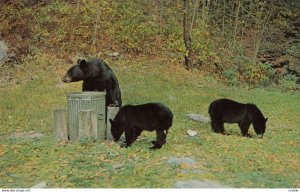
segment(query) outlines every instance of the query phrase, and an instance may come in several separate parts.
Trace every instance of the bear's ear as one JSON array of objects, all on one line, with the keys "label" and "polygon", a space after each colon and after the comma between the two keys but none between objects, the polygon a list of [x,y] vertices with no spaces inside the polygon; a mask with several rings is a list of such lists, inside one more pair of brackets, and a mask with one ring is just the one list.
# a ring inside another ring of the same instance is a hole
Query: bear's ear
[{"label": "bear's ear", "polygon": [[78,59],[77,62],[77,64],[81,64],[80,63],[82,59]]},{"label": "bear's ear", "polygon": [[268,118],[265,118],[265,122],[267,122]]},{"label": "bear's ear", "polygon": [[113,125],[113,121],[114,120],[110,119],[109,120],[111,124],[112,125]]},{"label": "bear's ear", "polygon": [[79,64],[82,69],[86,68],[87,67],[87,63],[85,59],[81,60],[80,60]]}]

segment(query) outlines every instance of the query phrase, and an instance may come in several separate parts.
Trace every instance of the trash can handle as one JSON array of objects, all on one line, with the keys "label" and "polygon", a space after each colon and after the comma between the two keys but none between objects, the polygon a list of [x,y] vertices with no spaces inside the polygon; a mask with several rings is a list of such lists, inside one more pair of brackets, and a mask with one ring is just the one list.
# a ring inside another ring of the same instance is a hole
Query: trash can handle
[{"label": "trash can handle", "polygon": [[105,113],[98,113],[98,118],[99,120],[103,120],[105,115],[103,114]]}]

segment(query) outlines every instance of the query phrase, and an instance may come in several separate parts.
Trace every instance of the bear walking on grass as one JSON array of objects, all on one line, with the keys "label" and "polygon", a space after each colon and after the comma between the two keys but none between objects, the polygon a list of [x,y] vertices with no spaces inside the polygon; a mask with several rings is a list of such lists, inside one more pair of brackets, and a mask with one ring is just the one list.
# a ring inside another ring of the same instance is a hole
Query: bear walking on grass
[{"label": "bear walking on grass", "polygon": [[101,92],[106,90],[106,106],[112,105],[113,106],[117,106],[122,107],[121,93],[118,81],[112,70],[110,68],[103,60],[97,58],[93,58],[87,61],[84,59],[79,59],[76,65],[72,66],[67,72],[67,74],[63,77],[62,81],[67,83],[71,82],[75,82],[83,80],[82,91],[97,91]]},{"label": "bear walking on grass", "polygon": [[156,131],[156,141],[152,141],[153,146],[152,149],[158,149],[162,147],[162,145],[166,143],[166,139],[169,129],[172,125],[173,115],[170,109],[164,105],[160,103],[147,103],[140,105],[127,105],[121,108],[115,117],[114,120],[110,119],[111,127],[111,131],[115,141],[119,140],[123,132],[125,132],[125,147],[129,147],[137,138],[143,130],[150,131]]},{"label": "bear walking on grass", "polygon": [[256,105],[252,104],[245,104],[239,103],[235,101],[227,99],[219,99],[212,102],[209,107],[209,113],[211,120],[212,131],[218,133],[224,134],[224,123],[238,123],[243,137],[248,137],[248,130],[252,122],[255,131],[258,137],[262,138],[266,128],[266,123],[268,119],[264,117],[262,113]]}]

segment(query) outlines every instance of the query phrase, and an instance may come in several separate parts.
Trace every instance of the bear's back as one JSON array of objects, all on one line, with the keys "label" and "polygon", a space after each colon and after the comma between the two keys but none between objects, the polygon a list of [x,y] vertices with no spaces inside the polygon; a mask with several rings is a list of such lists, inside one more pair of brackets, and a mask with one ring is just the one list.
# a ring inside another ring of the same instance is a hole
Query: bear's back
[{"label": "bear's back", "polygon": [[247,104],[249,114],[251,117],[252,121],[260,122],[264,122],[265,120],[265,118],[262,113],[260,109],[254,104]]},{"label": "bear's back", "polygon": [[161,103],[147,103],[145,104],[133,106],[133,108],[136,114],[142,114],[150,116],[164,116],[170,114],[172,114],[171,110],[163,104]]},{"label": "bear's back", "polygon": [[222,113],[227,113],[231,111],[239,111],[243,110],[246,106],[246,104],[243,104],[229,99],[221,98],[223,99],[218,99],[212,102],[209,107],[209,113],[213,113],[218,112],[224,114]]},{"label": "bear's back", "polygon": [[96,68],[100,71],[98,72],[102,74],[101,75],[107,74],[111,74],[112,72],[111,68],[102,60],[98,58],[92,58],[87,61],[87,62],[95,67],[98,67]]},{"label": "bear's back", "polygon": [[139,121],[146,121],[158,119],[167,118],[173,118],[173,115],[170,109],[164,105],[160,103],[145,103],[147,104],[135,105],[127,105],[122,107],[119,113],[122,115],[120,116],[126,116],[126,119],[135,119]]}]

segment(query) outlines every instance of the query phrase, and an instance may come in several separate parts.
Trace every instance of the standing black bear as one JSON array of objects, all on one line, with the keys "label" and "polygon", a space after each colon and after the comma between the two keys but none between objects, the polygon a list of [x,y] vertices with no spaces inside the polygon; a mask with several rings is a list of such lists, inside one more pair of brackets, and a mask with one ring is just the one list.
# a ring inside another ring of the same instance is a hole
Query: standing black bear
[{"label": "standing black bear", "polygon": [[115,106],[122,106],[121,94],[118,81],[116,77],[112,71],[109,67],[103,60],[97,58],[93,58],[87,61],[79,59],[76,65],[72,66],[67,72],[67,74],[63,77],[62,81],[67,83],[71,82],[75,82],[83,80],[82,91],[102,91],[106,90],[106,106],[110,105]]},{"label": "standing black bear", "polygon": [[268,119],[264,117],[262,113],[256,105],[252,104],[245,104],[239,103],[235,101],[227,99],[219,99],[212,102],[209,107],[209,113],[211,120],[212,131],[218,133],[224,133],[224,123],[238,123],[240,129],[243,136],[248,136],[248,130],[252,122],[255,131],[258,137],[262,138],[266,128],[266,123]]},{"label": "standing black bear", "polygon": [[152,141],[153,146],[152,149],[158,149],[162,147],[162,145],[166,143],[166,139],[169,128],[172,127],[173,115],[170,109],[164,105],[160,103],[148,103],[134,106],[132,105],[127,105],[121,108],[113,120],[110,119],[111,127],[111,131],[115,141],[118,141],[125,130],[125,147],[130,146],[137,138],[143,130],[152,131],[156,130],[156,141]]}]

